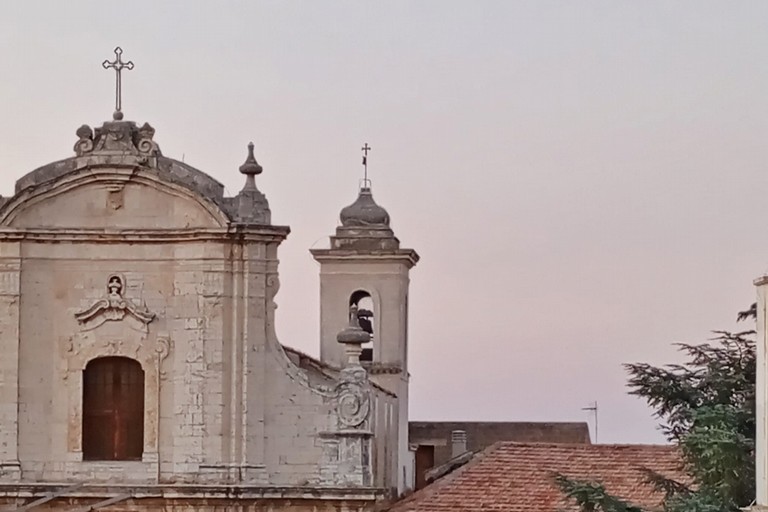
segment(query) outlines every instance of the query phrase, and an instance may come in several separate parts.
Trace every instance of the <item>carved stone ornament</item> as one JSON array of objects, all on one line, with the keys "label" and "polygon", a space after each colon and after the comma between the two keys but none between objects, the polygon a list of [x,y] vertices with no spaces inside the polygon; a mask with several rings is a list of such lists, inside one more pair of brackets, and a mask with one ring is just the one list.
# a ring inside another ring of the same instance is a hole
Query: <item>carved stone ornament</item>
[{"label": "carved stone ornament", "polygon": [[367,376],[367,372],[361,367],[351,367],[341,370],[341,381],[336,388],[336,408],[339,422],[342,426],[350,428],[359,428],[363,427],[369,416],[371,399]]},{"label": "carved stone ornament", "polygon": [[131,300],[123,297],[124,281],[120,275],[111,275],[108,279],[106,297],[97,301],[90,307],[75,314],[77,320],[85,330],[92,330],[107,321],[117,321],[122,320],[128,315],[139,321],[145,331],[147,325],[156,317],[155,313],[151,312],[143,305],[137,305]]},{"label": "carved stone ornament", "polygon": [[74,146],[74,150],[77,156],[85,156],[93,154],[112,155],[120,155],[125,154],[148,157],[161,155],[158,144],[153,140],[155,129],[147,123],[139,127],[132,121],[114,121],[105,123],[94,130],[87,125],[82,125],[76,132],[78,139]]},{"label": "carved stone ornament", "polygon": [[138,131],[138,141],[135,145],[141,154],[155,154],[159,149],[157,143],[153,139],[156,130],[148,123],[145,122]]},{"label": "carved stone ornament", "polygon": [[93,130],[87,125],[83,125],[75,132],[79,139],[74,146],[74,150],[78,156],[80,156],[93,150],[94,145],[93,140]]}]

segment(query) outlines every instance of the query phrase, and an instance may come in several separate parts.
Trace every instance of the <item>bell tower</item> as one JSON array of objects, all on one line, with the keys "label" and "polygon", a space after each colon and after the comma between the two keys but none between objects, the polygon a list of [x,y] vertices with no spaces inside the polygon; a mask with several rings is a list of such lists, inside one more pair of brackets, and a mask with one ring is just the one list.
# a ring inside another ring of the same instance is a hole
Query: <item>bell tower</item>
[{"label": "bell tower", "polygon": [[[330,237],[330,249],[312,249],[311,253],[320,266],[320,288],[321,360],[340,368],[344,360],[343,350],[336,341],[336,334],[347,324],[350,306],[356,306],[361,327],[370,334],[370,341],[363,345],[361,360],[373,376],[398,375],[407,382],[408,367],[407,360],[409,271],[420,259],[414,249],[402,249],[390,226],[389,213],[374,201],[371,188],[364,186],[353,204],[342,209],[340,216],[341,226],[337,227],[335,236]],[[378,382],[382,386],[399,395],[400,387],[392,382]]]},{"label": "bell tower", "polygon": [[344,366],[345,358],[343,348],[336,340],[337,333],[347,325],[351,306],[356,310],[360,326],[370,335],[370,341],[362,345],[361,364],[368,370],[371,380],[397,396],[394,424],[398,425],[397,434],[399,476],[408,463],[408,314],[409,272],[420,258],[414,249],[403,249],[391,228],[389,213],[374,201],[369,182],[365,180],[354,203],[341,210],[340,217],[341,224],[330,238],[330,249],[312,249],[311,253],[320,266],[320,356],[322,361],[339,368]]},{"label": "bell tower", "polygon": [[406,396],[408,375],[407,359],[409,270],[420,260],[418,255],[413,249],[402,249],[390,226],[389,213],[374,201],[368,176],[367,157],[371,147],[366,143],[361,149],[363,153],[362,164],[365,171],[358,197],[354,203],[342,209],[340,213],[341,226],[337,227],[335,236],[330,237],[330,249],[314,249],[310,252],[320,264],[321,314],[321,360],[337,367],[342,367],[343,353],[335,339],[336,334],[343,326],[349,310],[354,307],[358,316],[358,323],[371,339],[362,346],[361,362],[365,362],[371,375],[399,375],[399,378],[379,378],[381,385],[399,396]]}]

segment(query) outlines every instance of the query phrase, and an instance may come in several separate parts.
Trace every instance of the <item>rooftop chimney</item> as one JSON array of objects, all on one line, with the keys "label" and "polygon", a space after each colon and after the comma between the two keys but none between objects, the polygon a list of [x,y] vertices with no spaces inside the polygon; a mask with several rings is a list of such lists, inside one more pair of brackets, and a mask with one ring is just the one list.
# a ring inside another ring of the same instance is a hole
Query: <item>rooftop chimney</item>
[{"label": "rooftop chimney", "polygon": [[467,436],[466,431],[462,430],[453,430],[451,433],[452,453],[451,455],[453,459],[467,452]]}]

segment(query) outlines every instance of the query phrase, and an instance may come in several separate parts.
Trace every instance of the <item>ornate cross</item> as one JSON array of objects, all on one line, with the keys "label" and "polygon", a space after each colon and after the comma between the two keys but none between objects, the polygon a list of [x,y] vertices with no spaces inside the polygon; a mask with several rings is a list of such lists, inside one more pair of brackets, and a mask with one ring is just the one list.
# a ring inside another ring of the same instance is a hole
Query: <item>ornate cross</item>
[{"label": "ornate cross", "polygon": [[115,56],[115,60],[111,62],[109,60],[105,60],[102,64],[104,69],[114,69],[116,74],[116,86],[115,111],[113,115],[113,120],[120,120],[124,117],[121,111],[121,97],[122,93],[121,88],[121,73],[123,69],[131,70],[135,67],[133,61],[123,62],[121,56],[123,51],[119,46],[114,49]]},{"label": "ornate cross", "polygon": [[364,186],[369,186],[369,181],[367,177],[367,156],[368,152],[372,149],[368,144],[367,141],[361,149],[362,150],[364,154],[363,156],[362,163],[364,167]]}]

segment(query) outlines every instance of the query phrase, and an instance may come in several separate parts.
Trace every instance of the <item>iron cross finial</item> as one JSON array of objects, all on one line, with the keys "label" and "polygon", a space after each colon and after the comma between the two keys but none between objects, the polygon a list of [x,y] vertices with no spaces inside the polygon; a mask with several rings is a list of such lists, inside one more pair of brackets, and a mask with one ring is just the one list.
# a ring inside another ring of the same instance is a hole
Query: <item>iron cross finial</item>
[{"label": "iron cross finial", "polygon": [[115,109],[113,116],[113,120],[120,120],[124,117],[121,108],[122,93],[121,86],[121,73],[123,69],[131,70],[135,67],[133,61],[123,62],[121,56],[123,51],[119,46],[114,49],[115,60],[111,62],[109,60],[105,60],[102,64],[104,69],[114,69],[116,74],[116,86]]},{"label": "iron cross finial", "polygon": [[368,153],[372,148],[366,142],[361,149],[364,153],[362,161],[362,165],[364,166],[364,177],[363,186],[369,189],[370,185],[370,180],[368,179],[367,166],[367,157]]}]

